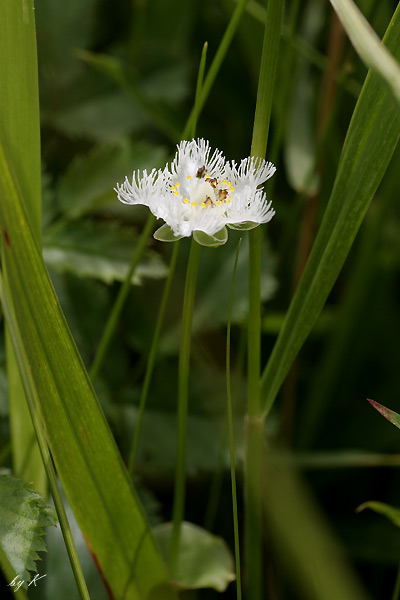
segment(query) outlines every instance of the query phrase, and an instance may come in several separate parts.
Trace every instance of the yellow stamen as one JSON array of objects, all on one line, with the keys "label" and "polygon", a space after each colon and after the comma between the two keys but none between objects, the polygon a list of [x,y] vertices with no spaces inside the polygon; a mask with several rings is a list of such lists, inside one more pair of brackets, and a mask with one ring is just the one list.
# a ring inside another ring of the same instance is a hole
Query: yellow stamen
[{"label": "yellow stamen", "polygon": [[190,201],[189,200],[188,198],[184,198],[183,202],[186,204]]},{"label": "yellow stamen", "polygon": [[234,191],[235,189],[232,185],[230,188],[230,191]]},{"label": "yellow stamen", "polygon": [[206,203],[204,202],[202,202],[201,205],[202,208],[206,207]]},{"label": "yellow stamen", "polygon": [[191,202],[191,206],[195,207],[196,206],[196,202]]},{"label": "yellow stamen", "polygon": [[171,188],[172,192],[173,191],[176,189],[175,185],[172,185]]},{"label": "yellow stamen", "polygon": [[176,185],[176,187],[179,187],[180,186],[180,182],[177,182]]},{"label": "yellow stamen", "polygon": [[175,191],[174,194],[175,196],[179,196],[179,192],[177,191]]},{"label": "yellow stamen", "polygon": [[187,177],[188,180],[191,180],[191,176],[189,174]]},{"label": "yellow stamen", "polygon": [[220,206],[222,205],[222,201],[218,200],[220,201],[217,201],[217,205]]}]

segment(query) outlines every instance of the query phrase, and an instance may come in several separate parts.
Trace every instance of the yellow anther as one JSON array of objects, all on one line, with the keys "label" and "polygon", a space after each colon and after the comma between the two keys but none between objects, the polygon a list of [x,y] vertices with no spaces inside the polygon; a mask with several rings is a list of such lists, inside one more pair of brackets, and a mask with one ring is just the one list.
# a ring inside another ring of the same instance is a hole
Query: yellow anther
[{"label": "yellow anther", "polygon": [[175,196],[179,196],[179,192],[177,191],[175,191],[174,194]]},{"label": "yellow anther", "polygon": [[226,182],[228,187],[231,187],[231,182],[228,181]]},{"label": "yellow anther", "polygon": [[226,184],[227,183],[225,179],[221,182],[224,184]]},{"label": "yellow anther", "polygon": [[201,205],[202,208],[206,207],[206,203],[204,202],[202,202]]},{"label": "yellow anther", "polygon": [[191,206],[195,207],[196,206],[196,202],[192,201],[194,202],[191,202]]},{"label": "yellow anther", "polygon": [[180,182],[177,182],[176,185],[176,187],[179,187],[180,186]]},{"label": "yellow anther", "polygon": [[217,205],[220,206],[222,205],[222,201],[218,200],[220,201],[217,201]]},{"label": "yellow anther", "polygon": [[205,176],[205,178],[210,178],[210,177],[209,173],[206,173]]},{"label": "yellow anther", "polygon": [[190,201],[189,200],[188,198],[184,198],[183,202],[186,204]]},{"label": "yellow anther", "polygon": [[187,178],[189,180],[191,180],[191,175],[188,175]]},{"label": "yellow anther", "polygon": [[228,204],[232,203],[231,202],[231,198],[228,199]]},{"label": "yellow anther", "polygon": [[230,191],[234,192],[233,191],[236,189],[232,186],[230,186]]},{"label": "yellow anther", "polygon": [[176,189],[175,185],[172,185],[171,188],[172,192],[173,191]]}]

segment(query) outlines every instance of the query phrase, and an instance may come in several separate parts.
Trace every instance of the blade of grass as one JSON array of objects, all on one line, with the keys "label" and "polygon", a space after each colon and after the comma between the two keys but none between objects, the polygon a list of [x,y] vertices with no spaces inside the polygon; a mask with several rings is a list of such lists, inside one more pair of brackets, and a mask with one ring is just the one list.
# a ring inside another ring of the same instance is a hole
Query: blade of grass
[{"label": "blade of grass", "polygon": [[[261,357],[261,228],[259,227],[249,232],[249,306],[248,329],[248,375],[246,429],[245,484],[246,524],[245,548],[246,566],[247,596],[249,600],[256,600],[263,598],[262,569],[262,500],[260,483],[261,479],[261,461],[263,442],[263,421],[261,417],[260,377]],[[264,36],[251,150],[251,156],[263,158],[266,152],[279,47],[284,5],[283,0],[268,0]]]},{"label": "blade of grass", "polygon": [[23,346],[13,312],[8,303],[7,295],[4,292],[4,285],[0,274],[0,297],[4,310],[17,361],[30,413],[42,459],[49,483],[53,499],[73,573],[78,587],[79,595],[82,600],[90,600],[90,598],[77,553],[58,485],[56,475],[51,458],[43,425],[43,421],[40,415],[34,386],[27,362],[26,356],[23,352]]},{"label": "blade of grass", "polygon": [[[41,170],[38,85],[37,76],[37,60],[33,0],[18,3],[11,0],[4,0],[0,6],[0,130],[16,170],[25,201],[25,207],[30,219],[36,240],[40,243],[41,237]],[[15,474],[27,481],[33,481],[37,491],[46,497],[46,478],[25,398],[16,361],[8,335],[6,335],[6,345],[11,433],[13,452],[13,466]]]},{"label": "blade of grass", "polygon": [[397,102],[400,103],[400,65],[386,47],[382,45],[381,41],[361,12],[352,0],[330,0],[331,3],[342,23],[355,49],[365,64],[369,68],[379,76],[388,88]]},{"label": "blade of grass", "polygon": [[233,424],[233,414],[232,405],[231,382],[230,355],[231,323],[234,291],[237,267],[241,243],[242,239],[240,237],[237,249],[233,271],[228,312],[227,330],[226,347],[226,372],[227,404],[228,426],[230,457],[231,477],[233,516],[235,554],[237,600],[241,600],[242,596],[241,591],[240,550],[238,517],[237,502],[236,480],[235,457],[235,450]]},{"label": "blade of grass", "polygon": [[[348,254],[366,211],[383,176],[396,146],[400,133],[400,121],[398,107],[378,76],[369,73],[353,115],[346,138],[332,194],[303,276],[290,306],[278,338],[263,374],[261,382],[261,391],[264,398],[264,415],[268,414],[293,361],[316,321]],[[384,40],[389,49],[400,55],[400,5],[392,18]]]},{"label": "blade of grass", "polygon": [[135,600],[145,598],[157,588],[165,587],[165,598],[175,597],[168,584],[166,568],[155,546],[142,510],[85,370],[64,318],[33,236],[21,201],[18,187],[2,144],[0,144],[0,226],[2,234],[2,260],[7,269],[10,290],[5,289],[9,302],[13,307],[17,324],[41,408],[51,451],[64,488],[79,524],[112,595],[118,599]]}]

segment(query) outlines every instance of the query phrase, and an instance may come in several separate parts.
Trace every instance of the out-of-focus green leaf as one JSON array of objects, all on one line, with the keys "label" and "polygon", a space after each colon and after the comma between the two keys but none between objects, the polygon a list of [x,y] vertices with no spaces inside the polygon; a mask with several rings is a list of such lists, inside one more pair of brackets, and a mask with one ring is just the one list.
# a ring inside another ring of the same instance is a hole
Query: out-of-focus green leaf
[{"label": "out-of-focus green leaf", "polygon": [[95,147],[92,151],[85,156],[79,156],[73,161],[60,182],[57,193],[59,206],[65,216],[69,218],[77,218],[90,211],[95,207],[108,201],[116,203],[116,194],[112,186],[114,182],[124,180],[125,176],[133,171],[156,166],[165,163],[165,154],[163,149],[159,147],[155,148],[146,144],[132,144],[125,141],[120,143]]},{"label": "out-of-focus green leaf", "polygon": [[37,552],[47,551],[43,538],[44,527],[56,524],[57,520],[54,510],[47,506],[38,494],[27,484],[13,477],[2,469],[0,473],[0,543],[2,548],[15,572],[24,582],[23,586],[26,590],[31,577],[29,571],[37,571],[36,561],[41,559]]},{"label": "out-of-focus green leaf", "polygon": [[369,403],[389,421],[398,428],[400,429],[400,415],[397,413],[389,409],[375,401],[370,399],[368,399]]},{"label": "out-of-focus green leaf", "polygon": [[[183,522],[181,532],[178,562],[177,574],[175,583],[180,587],[187,589],[212,588],[220,592],[225,591],[229,583],[235,580],[233,559],[228,548],[222,539],[191,523]],[[167,561],[169,555],[172,530],[172,523],[165,523],[154,528],[153,531],[162,553]]]},{"label": "out-of-focus green leaf", "polygon": [[360,505],[357,509],[357,513],[367,508],[372,510],[387,517],[392,523],[398,527],[400,527],[400,509],[386,504],[381,502],[375,501],[368,501]]},{"label": "out-of-focus green leaf", "polygon": [[285,573],[295,592],[295,597],[307,600],[365,600],[369,598],[348,562],[344,551],[311,494],[294,469],[282,463],[277,467],[265,460],[265,479],[263,487],[263,506],[267,524],[268,538],[276,551]]},{"label": "out-of-focus green leaf", "polygon": [[339,17],[357,52],[366,65],[381,78],[396,100],[400,105],[400,65],[387,48],[381,44],[381,41],[355,4],[352,0],[330,0]]},{"label": "out-of-focus green leaf", "polygon": [[[310,63],[304,57],[298,56],[297,67],[293,76],[293,81],[290,108],[288,118],[288,123],[285,129],[285,160],[288,180],[293,188],[298,192],[312,194],[318,190],[318,179],[316,175],[312,175],[315,163],[316,142],[315,137],[315,89],[314,89]],[[314,46],[326,19],[325,11],[326,7],[323,3],[314,2],[306,4],[302,20],[302,39]]]},{"label": "out-of-focus green leaf", "polygon": [[[51,230],[44,236],[43,254],[46,264],[59,272],[69,271],[81,277],[87,277],[99,279],[107,283],[115,281],[124,281],[129,270],[132,250],[138,235],[129,228],[119,226],[116,222],[75,221]],[[167,273],[167,269],[158,254],[150,250],[146,250],[132,278],[132,284],[140,284],[144,278],[151,278],[156,279],[164,277]]]},{"label": "out-of-focus green leaf", "polygon": [[165,590],[165,598],[175,596],[168,583],[166,568],[156,548],[140,505],[71,336],[31,232],[11,169],[4,150],[0,144],[0,224],[2,235],[2,259],[7,269],[9,289],[3,290],[7,305],[13,306],[13,313],[8,312],[7,321],[17,334],[12,338],[14,346],[29,365],[29,379],[41,410],[51,451],[65,491],[90,548],[114,597],[136,600],[150,598],[155,590]]},{"label": "out-of-focus green leaf", "polygon": [[[261,386],[264,397],[265,414],[269,411],[284,380],[296,356],[316,321],[345,261],[369,205],[390,161],[400,135],[400,116],[397,104],[376,75],[369,73],[353,115],[343,149],[333,191],[304,273],[290,306],[283,326],[262,377]],[[400,4],[391,21],[385,37],[386,45],[400,56]]]}]

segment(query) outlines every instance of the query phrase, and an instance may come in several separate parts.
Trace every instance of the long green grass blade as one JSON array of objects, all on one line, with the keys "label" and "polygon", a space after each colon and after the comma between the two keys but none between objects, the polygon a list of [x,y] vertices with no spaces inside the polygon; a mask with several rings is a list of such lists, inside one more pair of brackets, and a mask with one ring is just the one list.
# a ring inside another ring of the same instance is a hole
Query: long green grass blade
[{"label": "long green grass blade", "polygon": [[155,590],[162,588],[162,598],[175,597],[167,582],[167,570],[154,544],[145,518],[91,385],[64,318],[34,239],[21,201],[19,188],[3,148],[0,144],[0,226],[2,233],[2,259],[8,273],[9,289],[4,290],[13,309],[47,431],[49,444],[63,485],[77,519],[113,597],[131,599],[154,598]]},{"label": "long green grass blade", "polygon": [[[18,2],[11,0],[4,0],[0,5],[0,131],[17,174],[34,235],[39,243],[41,238],[41,169],[40,148],[39,105],[37,69],[36,36],[34,18],[33,0]],[[46,495],[46,479],[17,367],[11,344],[7,334],[6,339],[11,433],[13,449],[13,466],[16,474],[27,481],[33,481],[36,488],[42,495]]]},{"label": "long green grass blade", "polygon": [[351,0],[330,0],[333,7],[337,13],[353,45],[360,57],[369,68],[382,78],[382,79],[395,98],[398,103],[400,103],[400,66],[386,47],[381,44],[381,41],[353,1]]},{"label": "long green grass blade", "polygon": [[[264,398],[264,414],[269,412],[284,379],[297,354],[311,330],[341,269],[369,205],[390,161],[400,134],[400,117],[397,105],[377,75],[369,73],[353,115],[346,138],[332,194],[317,237],[301,281],[297,289],[275,346],[262,376],[261,387]],[[384,38],[385,45],[394,53],[396,58],[400,56],[400,8],[398,6]]]}]

